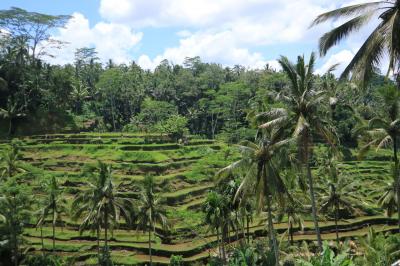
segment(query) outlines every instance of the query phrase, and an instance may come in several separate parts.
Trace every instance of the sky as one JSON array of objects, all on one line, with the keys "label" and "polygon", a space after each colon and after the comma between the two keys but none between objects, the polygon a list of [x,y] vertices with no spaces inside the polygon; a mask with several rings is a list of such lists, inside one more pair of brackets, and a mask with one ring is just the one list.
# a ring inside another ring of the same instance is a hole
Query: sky
[{"label": "sky", "polygon": [[[56,56],[47,60],[55,64],[63,64],[73,62],[74,52],[79,47],[95,47],[102,62],[112,59],[117,63],[128,63],[134,61],[144,68],[153,70],[164,58],[175,64],[181,64],[186,57],[200,56],[204,62],[214,62],[226,66],[241,65],[251,68],[262,68],[267,64],[275,68],[279,68],[276,60],[282,55],[288,56],[291,60],[295,60],[297,55],[307,55],[318,50],[318,38],[325,32],[340,24],[335,21],[309,28],[312,21],[317,15],[335,8],[365,1],[361,0],[289,0],[285,1],[273,0],[0,0],[0,9],[8,9],[13,6],[32,11],[55,15],[72,15],[65,27],[52,32],[52,38],[66,42],[62,50],[53,52]],[[369,25],[358,34],[343,42],[317,61],[317,72],[322,73],[334,64],[340,63],[337,72],[342,70],[360,46],[374,25]]]}]

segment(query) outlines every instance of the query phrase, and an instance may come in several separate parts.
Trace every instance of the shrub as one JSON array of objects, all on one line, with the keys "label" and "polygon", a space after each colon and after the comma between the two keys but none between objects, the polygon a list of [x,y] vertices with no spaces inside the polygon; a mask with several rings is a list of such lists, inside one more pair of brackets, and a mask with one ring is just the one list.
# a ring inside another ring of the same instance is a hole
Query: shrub
[{"label": "shrub", "polygon": [[170,261],[169,265],[172,266],[182,266],[183,264],[183,257],[180,255],[172,255],[170,259]]},{"label": "shrub", "polygon": [[187,118],[184,117],[180,115],[172,115],[167,119],[163,121],[160,122],[155,126],[158,131],[163,134],[167,134],[170,137],[176,141],[181,138],[186,134],[188,133],[187,125],[188,121]]}]

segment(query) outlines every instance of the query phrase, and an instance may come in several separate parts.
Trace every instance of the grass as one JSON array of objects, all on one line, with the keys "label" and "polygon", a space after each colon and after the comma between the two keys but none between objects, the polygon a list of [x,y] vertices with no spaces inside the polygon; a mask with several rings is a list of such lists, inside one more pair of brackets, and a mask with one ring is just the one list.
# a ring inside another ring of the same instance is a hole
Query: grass
[{"label": "grass", "polygon": [[[153,248],[156,255],[154,261],[164,264],[169,263],[169,257],[173,254],[182,254],[186,263],[208,257],[208,247],[215,246],[216,236],[203,224],[204,214],[200,211],[207,192],[213,185],[215,172],[240,156],[235,149],[214,141],[192,138],[189,145],[181,146],[156,134],[129,134],[113,133],[109,134],[85,133],[82,134],[62,134],[24,138],[22,150],[24,167],[33,174],[23,178],[32,185],[38,198],[42,197],[39,189],[40,181],[55,175],[63,186],[68,204],[71,204],[74,194],[85,189],[89,171],[100,160],[112,165],[115,184],[124,189],[126,197],[135,197],[135,188],[140,186],[146,174],[153,174],[158,185],[157,190],[165,199],[168,219],[174,224],[174,228],[170,233],[170,244],[163,243],[160,237],[154,236]],[[376,200],[379,195],[377,188],[382,187],[382,182],[390,180],[390,150],[383,150],[368,154],[365,161],[356,160],[357,151],[351,150],[351,159],[340,163],[340,171],[350,178],[361,181],[358,189],[363,201],[367,202],[371,214],[383,214],[382,210],[376,204]],[[78,253],[81,260],[88,264],[96,264],[96,243],[94,235],[86,231],[80,236],[78,232],[79,221],[70,221],[67,216],[65,229],[56,228],[56,248],[60,254],[71,256]],[[119,229],[115,231],[110,243],[114,262],[119,264],[134,265],[147,262],[147,235],[140,232]],[[342,230],[340,237],[358,237],[366,234],[367,224],[372,224],[377,230],[386,231],[393,229],[394,220],[379,216],[371,216],[339,221],[339,226]],[[40,231],[33,228],[26,228],[23,233],[27,240],[32,243],[36,250],[41,250]],[[255,236],[265,236],[265,219],[261,217],[256,218],[249,231]],[[295,240],[314,240],[312,221],[306,221],[305,234],[295,233]],[[334,239],[335,235],[332,230],[335,224],[331,221],[320,221],[324,239]],[[43,231],[46,250],[51,250],[51,241],[52,231],[49,222]],[[286,223],[279,223],[274,226],[282,235],[287,227]],[[326,148],[316,147],[316,156]],[[317,169],[313,169],[316,179],[319,179]],[[7,145],[2,143],[0,149],[4,149]],[[158,225],[157,232],[162,232]]]}]

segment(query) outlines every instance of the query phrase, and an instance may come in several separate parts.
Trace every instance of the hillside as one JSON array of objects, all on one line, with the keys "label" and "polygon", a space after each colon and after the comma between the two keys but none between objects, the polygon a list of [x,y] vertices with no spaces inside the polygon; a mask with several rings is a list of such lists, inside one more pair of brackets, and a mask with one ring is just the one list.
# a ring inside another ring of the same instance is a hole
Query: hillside
[{"label": "hillside", "polygon": [[[211,140],[192,138],[184,145],[177,144],[165,137],[149,134],[145,135],[135,134],[106,134],[72,134],[42,135],[20,138],[23,165],[30,172],[21,175],[33,186],[33,191],[37,191],[36,200],[42,196],[38,193],[41,181],[55,175],[64,189],[68,205],[72,202],[74,195],[85,188],[90,172],[99,160],[111,165],[113,170],[113,180],[126,197],[136,198],[140,186],[145,175],[154,175],[157,183],[158,192],[164,198],[169,220],[173,226],[171,232],[165,232],[159,228],[152,244],[154,257],[153,261],[168,265],[171,255],[182,255],[186,262],[200,261],[215,252],[217,238],[202,224],[203,218],[201,207],[207,192],[215,186],[213,178],[215,171],[233,161],[237,155],[233,148],[223,143]],[[360,194],[360,201],[365,205],[366,213],[361,217],[354,217],[339,222],[340,238],[351,238],[365,235],[369,226],[373,226],[378,231],[389,231],[396,228],[395,220],[383,216],[383,212],[377,206],[377,199],[380,195],[378,190],[384,182],[390,179],[389,150],[371,154],[364,161],[355,161],[354,154],[338,165],[349,179],[360,180],[359,186],[355,190]],[[78,231],[80,221],[73,221],[66,215],[64,226],[58,225],[56,232],[56,251],[61,256],[74,257],[76,261],[96,264],[96,236],[85,231],[81,236]],[[148,251],[147,234],[128,228],[123,224],[115,230],[110,242],[113,260],[117,263],[127,265],[135,265],[148,261]],[[32,221],[30,227],[25,229],[23,236],[31,246],[31,252],[40,252],[42,246],[39,229],[34,228],[36,221]],[[315,240],[312,222],[306,217],[304,232],[295,232],[294,241]],[[265,236],[265,217],[255,218],[249,232],[255,237]],[[333,221],[322,221],[321,226],[323,240],[335,240],[334,225]],[[45,250],[52,250],[52,232],[50,219],[43,228],[44,246]],[[284,237],[287,226],[285,222],[275,224],[276,231]],[[231,233],[231,242],[237,241],[233,233]],[[314,169],[317,179],[319,174]],[[3,143],[2,148],[8,147]]]}]

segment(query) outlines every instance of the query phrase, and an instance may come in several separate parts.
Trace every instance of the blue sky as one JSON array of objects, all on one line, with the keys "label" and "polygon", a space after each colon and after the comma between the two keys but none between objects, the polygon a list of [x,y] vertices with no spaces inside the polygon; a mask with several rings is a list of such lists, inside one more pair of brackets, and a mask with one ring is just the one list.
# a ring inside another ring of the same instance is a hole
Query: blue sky
[{"label": "blue sky", "polygon": [[[94,0],[1,0],[0,9],[7,9],[14,6],[31,11],[53,14],[67,14],[72,16],[64,29],[53,31],[53,38],[68,42],[60,51],[54,51],[55,59],[48,59],[53,63],[62,64],[72,62],[75,49],[85,46],[96,48],[102,61],[111,58],[119,63],[126,63],[134,60],[143,67],[152,69],[164,58],[174,63],[182,63],[185,57],[200,56],[204,61],[230,65],[240,64],[252,68],[261,68],[267,63],[276,67],[276,59],[283,54],[293,59],[300,54],[307,54],[317,50],[318,37],[334,26],[336,22],[328,23],[312,29],[307,28],[315,16],[321,13],[341,6],[356,3],[349,0],[330,1],[326,0],[306,0],[286,1],[264,0]],[[323,71],[335,63],[342,63],[342,68],[348,62],[368,32],[369,27],[357,36],[346,41],[334,49],[325,57],[318,60],[318,71]]]}]

